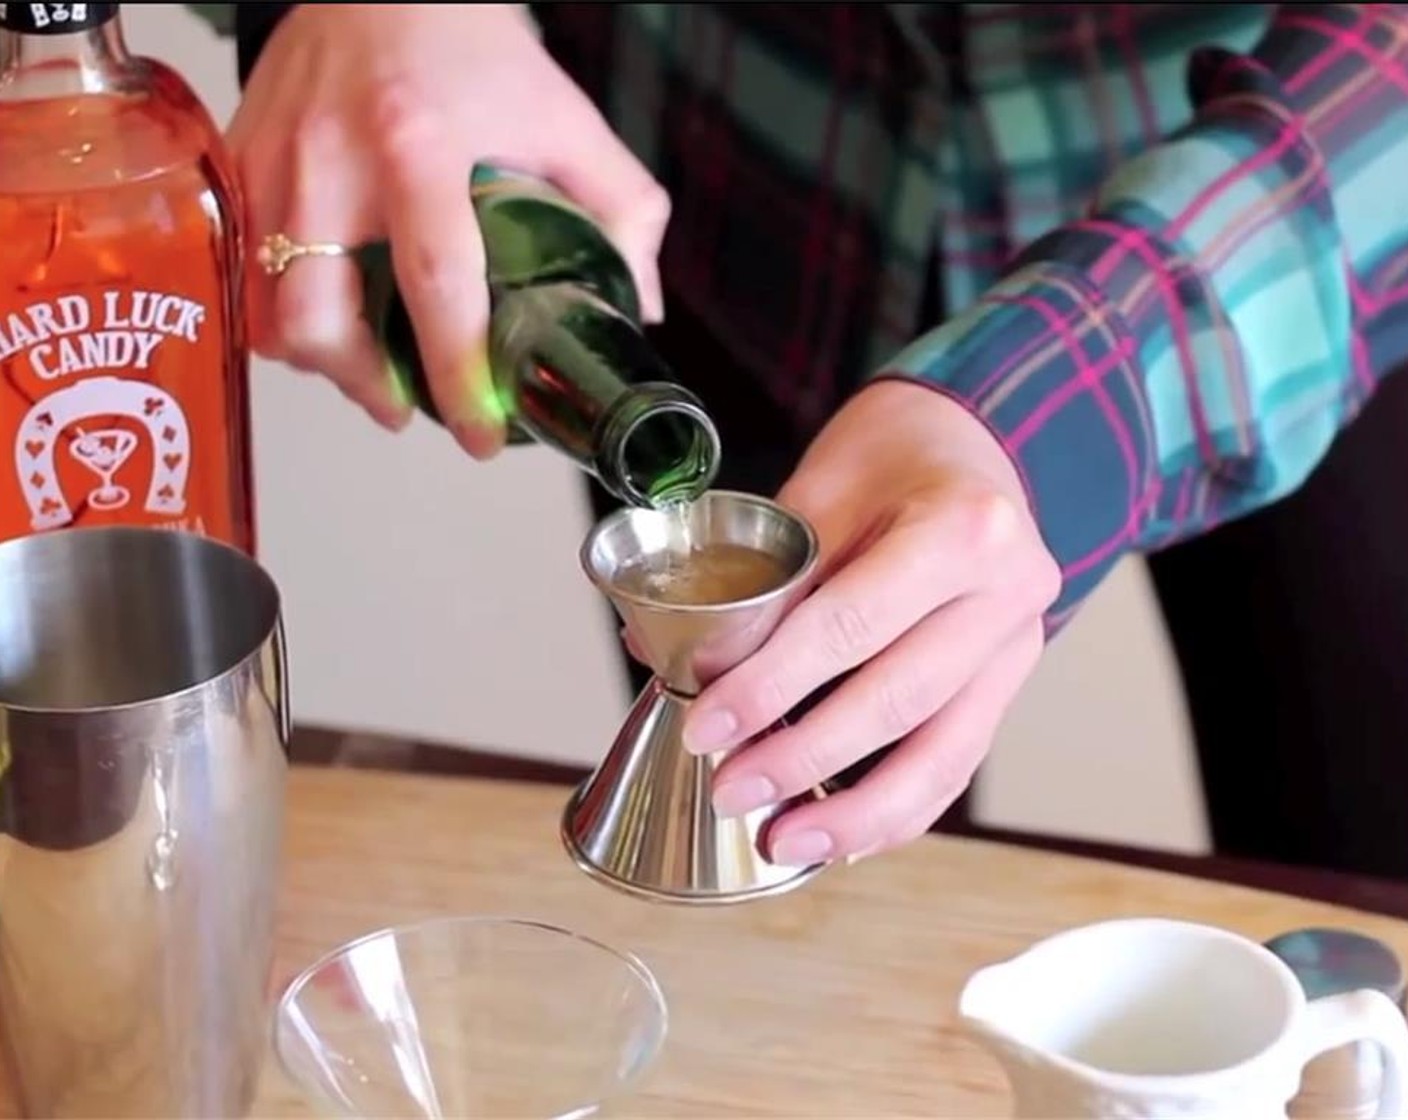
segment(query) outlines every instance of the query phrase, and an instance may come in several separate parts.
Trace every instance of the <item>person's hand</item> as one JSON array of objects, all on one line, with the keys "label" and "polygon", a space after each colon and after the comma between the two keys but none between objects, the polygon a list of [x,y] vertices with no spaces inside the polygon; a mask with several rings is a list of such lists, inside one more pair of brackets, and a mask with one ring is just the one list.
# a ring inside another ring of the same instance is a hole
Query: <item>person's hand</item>
[{"label": "person's hand", "polygon": [[[473,165],[487,163],[547,180],[594,216],[622,252],[635,275],[647,320],[658,319],[662,310],[656,259],[669,215],[669,198],[613,134],[595,108],[548,56],[519,5],[299,4],[275,31],[252,75],[228,136],[246,200],[251,245],[280,232],[297,243],[332,242],[351,247],[389,238],[397,279],[410,314],[437,410],[462,445],[475,457],[491,457],[504,443],[503,421],[492,395],[485,350],[488,313],[484,250],[467,190]],[[251,260],[248,300],[254,349],[302,369],[325,374],[379,422],[395,430],[410,420],[409,406],[399,399],[363,318],[359,272],[348,257],[303,257],[278,278],[266,277]]]},{"label": "person's hand", "polygon": [[809,519],[819,538],[820,556],[810,594],[798,599],[767,641],[742,663],[710,684],[691,705],[684,733],[689,750],[709,752],[745,745],[819,689],[846,678],[799,721],[739,749],[720,767],[714,791],[716,809],[732,816],[805,792],[892,743],[895,747],[859,784],[779,815],[767,832],[772,862],[793,865],[871,854],[923,835],[966,786],[987,750],[1007,706],[1037,662],[1044,643],[1043,613],[1060,592],[1061,576],[1033,521],[1018,473],[993,435],[960,405],[926,386],[885,380],[865,388],[836,415],[810,448],[776,500]]}]

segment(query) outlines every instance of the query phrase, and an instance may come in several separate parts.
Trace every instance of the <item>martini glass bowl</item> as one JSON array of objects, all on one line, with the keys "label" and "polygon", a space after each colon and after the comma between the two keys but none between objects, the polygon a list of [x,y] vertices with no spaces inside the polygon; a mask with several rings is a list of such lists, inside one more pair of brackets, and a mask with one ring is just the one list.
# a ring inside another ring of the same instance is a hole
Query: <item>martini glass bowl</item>
[{"label": "martini glass bowl", "polygon": [[664,997],[654,976],[639,959],[570,930],[521,918],[451,917],[380,930],[344,945],[308,967],[285,989],[275,1012],[273,1048],[284,1072],[308,1103],[327,1116],[367,1118],[457,1117],[466,1120],[572,1120],[593,1115],[604,1103],[623,1094],[651,1064],[666,1037],[668,1020]]}]

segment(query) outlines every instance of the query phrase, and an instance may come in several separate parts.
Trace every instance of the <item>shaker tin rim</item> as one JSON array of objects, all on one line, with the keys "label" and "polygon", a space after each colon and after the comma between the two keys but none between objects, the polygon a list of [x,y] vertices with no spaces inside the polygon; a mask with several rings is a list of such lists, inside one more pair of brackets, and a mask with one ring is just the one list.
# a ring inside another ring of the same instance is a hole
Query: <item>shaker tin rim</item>
[{"label": "shaker tin rim", "polygon": [[268,625],[259,627],[260,636],[220,670],[183,687],[120,703],[84,706],[60,706],[11,702],[0,699],[0,716],[87,718],[124,713],[153,705],[175,702],[224,681],[246,664],[272,639],[282,642],[283,596],[274,576],[258,559],[227,543],[205,535],[178,530],[126,525],[76,527],[0,541],[0,558],[6,551],[35,546],[34,542],[52,540],[59,536],[100,535],[151,538],[157,535],[182,538],[193,547],[211,553],[224,553],[250,572],[268,599]]}]

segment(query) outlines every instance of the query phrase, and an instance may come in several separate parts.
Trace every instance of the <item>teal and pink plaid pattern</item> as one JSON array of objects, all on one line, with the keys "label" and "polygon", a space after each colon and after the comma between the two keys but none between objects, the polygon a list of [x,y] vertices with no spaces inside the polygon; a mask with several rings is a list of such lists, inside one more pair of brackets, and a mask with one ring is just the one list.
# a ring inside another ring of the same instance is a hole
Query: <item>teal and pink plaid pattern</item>
[{"label": "teal and pink plaid pattern", "polygon": [[[915,377],[969,405],[1001,438],[1022,470],[1042,529],[1066,576],[1051,622],[1058,627],[1125,551],[1155,549],[1278,499],[1304,479],[1383,376],[1408,357],[1408,6],[1389,4],[552,4],[531,5],[550,49],[671,193],[676,207],[663,258],[670,288],[810,433],[868,376]],[[239,4],[245,64],[283,5]],[[937,282],[947,322],[919,323],[926,283]]]}]

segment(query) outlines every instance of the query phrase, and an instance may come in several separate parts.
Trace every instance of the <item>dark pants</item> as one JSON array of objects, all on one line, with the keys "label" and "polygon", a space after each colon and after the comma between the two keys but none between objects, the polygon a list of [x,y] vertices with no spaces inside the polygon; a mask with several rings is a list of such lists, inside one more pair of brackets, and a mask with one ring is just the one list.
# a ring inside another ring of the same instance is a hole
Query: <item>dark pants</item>
[{"label": "dark pants", "polygon": [[1408,373],[1391,376],[1363,415],[1342,433],[1327,459],[1298,493],[1270,508],[1150,559],[1151,569],[1182,675],[1194,729],[1214,840],[1218,853],[1408,878],[1408,549]]},{"label": "dark pants", "polygon": [[[1328,459],[1299,493],[1270,508],[1150,559],[1150,568],[1182,673],[1217,853],[1319,866],[1363,873],[1408,877],[1408,453],[1408,382],[1392,377],[1362,417],[1343,433]],[[702,327],[672,308],[667,325],[656,331],[656,343],[684,381],[693,383],[720,426],[724,451],[720,486],[772,495],[785,480],[803,451],[803,442],[756,387],[740,376]],[[619,504],[591,484],[593,510],[601,517]],[[646,682],[648,673],[626,657],[634,691]]]}]

